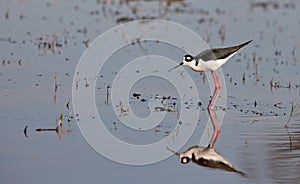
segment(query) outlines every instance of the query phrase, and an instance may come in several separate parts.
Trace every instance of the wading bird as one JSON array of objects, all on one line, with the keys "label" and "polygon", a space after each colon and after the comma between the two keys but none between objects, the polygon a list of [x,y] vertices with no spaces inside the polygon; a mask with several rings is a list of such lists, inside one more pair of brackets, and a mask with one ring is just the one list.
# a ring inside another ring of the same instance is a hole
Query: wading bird
[{"label": "wading bird", "polygon": [[194,57],[190,55],[185,55],[183,58],[182,62],[178,65],[169,70],[170,71],[180,66],[187,66],[194,70],[194,71],[199,72],[211,71],[215,86],[215,89],[207,108],[209,109],[213,109],[215,105],[217,99],[221,91],[222,87],[222,85],[216,71],[219,68],[224,64],[242,48],[251,42],[252,40],[246,42],[236,46],[227,47],[225,48],[218,48],[208,49],[201,52],[201,53]]}]

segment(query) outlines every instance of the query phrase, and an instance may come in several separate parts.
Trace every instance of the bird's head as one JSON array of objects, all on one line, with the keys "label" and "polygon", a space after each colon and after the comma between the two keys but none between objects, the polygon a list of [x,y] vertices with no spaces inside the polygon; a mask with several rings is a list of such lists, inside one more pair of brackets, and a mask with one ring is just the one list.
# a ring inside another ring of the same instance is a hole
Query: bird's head
[{"label": "bird's head", "polygon": [[182,60],[182,62],[178,65],[174,67],[169,70],[170,71],[180,66],[189,66],[193,68],[193,66],[197,65],[196,64],[196,61],[194,57],[190,55],[185,55]]},{"label": "bird's head", "polygon": [[190,55],[185,55],[182,60],[182,64],[180,65],[185,65],[189,66],[191,64],[195,65],[195,61],[196,62],[194,57]]}]

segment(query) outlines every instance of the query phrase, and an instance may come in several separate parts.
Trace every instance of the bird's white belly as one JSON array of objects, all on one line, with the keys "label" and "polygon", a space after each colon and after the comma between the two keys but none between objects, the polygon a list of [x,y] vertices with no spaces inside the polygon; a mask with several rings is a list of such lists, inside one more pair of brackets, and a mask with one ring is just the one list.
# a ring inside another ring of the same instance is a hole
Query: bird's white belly
[{"label": "bird's white belly", "polygon": [[198,71],[214,71],[221,67],[228,59],[220,59],[218,60],[213,60],[205,62],[203,61],[199,61],[198,66],[193,70]]}]

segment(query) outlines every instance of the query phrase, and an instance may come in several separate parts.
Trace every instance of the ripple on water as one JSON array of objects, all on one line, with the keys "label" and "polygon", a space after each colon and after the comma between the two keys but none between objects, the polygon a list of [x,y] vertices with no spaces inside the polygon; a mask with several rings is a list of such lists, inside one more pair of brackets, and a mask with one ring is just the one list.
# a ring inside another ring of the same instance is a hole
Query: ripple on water
[{"label": "ripple on water", "polygon": [[[247,117],[249,120],[244,123],[239,125],[240,130],[234,134],[238,140],[243,140],[246,144],[237,150],[241,164],[248,173],[250,179],[254,179],[254,181],[262,181],[280,183],[297,183],[300,179],[300,174],[299,170],[300,166],[300,127],[298,122],[294,121],[289,128],[285,128],[284,126],[286,122],[285,117],[279,118],[253,117],[251,118]],[[252,122],[252,118],[256,119],[255,123]]]}]

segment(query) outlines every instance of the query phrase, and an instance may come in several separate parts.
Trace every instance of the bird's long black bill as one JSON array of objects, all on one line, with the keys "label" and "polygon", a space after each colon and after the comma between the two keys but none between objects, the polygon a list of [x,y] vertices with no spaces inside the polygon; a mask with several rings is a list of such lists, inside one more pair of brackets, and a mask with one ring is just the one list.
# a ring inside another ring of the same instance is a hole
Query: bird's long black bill
[{"label": "bird's long black bill", "polygon": [[170,69],[169,68],[169,72],[183,65],[183,62],[178,65]]}]

